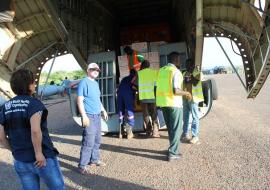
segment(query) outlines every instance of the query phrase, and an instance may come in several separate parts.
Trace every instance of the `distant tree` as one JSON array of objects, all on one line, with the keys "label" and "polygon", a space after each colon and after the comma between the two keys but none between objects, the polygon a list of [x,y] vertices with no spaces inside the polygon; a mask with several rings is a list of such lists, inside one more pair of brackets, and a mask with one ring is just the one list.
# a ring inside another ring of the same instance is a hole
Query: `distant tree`
[{"label": "distant tree", "polygon": [[[59,71],[51,73],[51,75],[49,77],[48,81],[54,81],[56,85],[61,85],[63,80],[66,78],[64,77],[66,77],[71,80],[75,80],[84,78],[86,75],[86,73],[82,70],[77,70],[75,71],[68,72],[64,71]],[[42,72],[40,76],[39,85],[44,85],[46,81],[48,74],[47,72]]]}]

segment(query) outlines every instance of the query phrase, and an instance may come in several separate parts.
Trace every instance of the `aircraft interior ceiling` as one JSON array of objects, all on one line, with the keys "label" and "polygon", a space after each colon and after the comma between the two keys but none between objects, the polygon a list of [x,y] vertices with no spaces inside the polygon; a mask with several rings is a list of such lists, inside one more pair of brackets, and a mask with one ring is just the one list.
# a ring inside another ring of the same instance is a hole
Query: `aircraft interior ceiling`
[{"label": "aircraft interior ceiling", "polygon": [[[15,6],[16,14],[13,23],[0,23],[0,31],[1,39],[5,39],[5,45],[0,45],[0,72],[1,76],[0,83],[8,81],[11,73],[20,68],[30,68],[35,74],[37,83],[41,70],[45,62],[53,57],[68,53],[72,53],[82,67],[86,69],[86,60],[90,52],[100,52],[110,49],[115,50],[117,42],[115,36],[119,33],[119,28],[133,25],[146,24],[161,22],[170,22],[174,19],[178,24],[177,28],[181,36],[186,35],[197,22],[197,28],[201,27],[203,37],[227,37],[234,41],[240,50],[243,61],[247,91],[251,90],[259,75],[260,66],[256,65],[257,54],[254,51],[260,41],[262,31],[264,24],[264,15],[261,17],[256,9],[249,4],[254,4],[254,0],[247,1],[243,0],[203,0],[201,17],[195,19],[196,5],[200,0],[193,0],[189,1],[181,0],[84,0],[24,0],[22,1],[15,1]],[[266,3],[266,11],[268,11],[268,1]],[[202,26],[198,25],[202,20]],[[194,17],[194,21],[190,18]],[[118,29],[114,28],[118,25]]]}]

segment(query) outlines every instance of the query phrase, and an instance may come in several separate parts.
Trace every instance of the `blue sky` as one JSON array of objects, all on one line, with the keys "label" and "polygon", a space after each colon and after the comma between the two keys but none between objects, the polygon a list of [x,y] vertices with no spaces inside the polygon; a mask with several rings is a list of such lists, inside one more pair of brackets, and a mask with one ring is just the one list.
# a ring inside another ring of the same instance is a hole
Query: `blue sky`
[{"label": "blue sky", "polygon": [[[216,66],[230,66],[230,65],[224,54],[218,44],[215,38],[205,38],[204,42],[203,61],[202,59],[203,64],[203,68],[212,68]],[[70,54],[66,55],[57,57],[53,67],[52,72],[61,71],[67,71],[80,70],[81,68],[78,64],[73,55]],[[231,47],[231,44],[229,39],[225,38],[219,38],[225,49],[230,58],[236,67],[237,66],[242,65],[242,58],[238,55],[234,53]],[[45,64],[45,65],[42,70],[43,71],[49,71],[51,63],[52,63],[52,59]],[[237,48],[234,44],[234,48],[239,54],[238,46]]]}]

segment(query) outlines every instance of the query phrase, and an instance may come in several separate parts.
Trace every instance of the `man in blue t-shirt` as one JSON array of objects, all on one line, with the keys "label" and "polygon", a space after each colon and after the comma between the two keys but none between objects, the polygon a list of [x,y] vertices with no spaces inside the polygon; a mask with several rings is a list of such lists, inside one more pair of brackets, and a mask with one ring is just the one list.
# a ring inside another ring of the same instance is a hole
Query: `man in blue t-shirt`
[{"label": "man in blue t-shirt", "polygon": [[35,85],[33,73],[29,70],[21,69],[12,74],[10,82],[11,88],[17,96],[5,103],[0,113],[0,144],[5,148],[10,150],[14,158],[14,168],[20,179],[23,189],[40,189],[40,179],[41,177],[49,189],[64,189],[64,183],[57,158],[58,152],[54,147],[49,135],[47,125],[47,118],[48,112],[43,103],[32,97],[32,96],[35,91]]},{"label": "man in blue t-shirt", "polygon": [[94,166],[106,166],[100,159],[100,153],[99,149],[101,142],[101,111],[106,121],[108,116],[101,102],[100,97],[101,95],[98,83],[95,79],[98,77],[100,71],[99,66],[95,63],[89,63],[87,70],[87,77],[81,80],[78,86],[77,93],[78,96],[77,101],[78,106],[82,119],[82,124],[84,127],[82,141],[82,145],[80,153],[79,170],[80,174],[90,174],[86,167],[87,165]]}]

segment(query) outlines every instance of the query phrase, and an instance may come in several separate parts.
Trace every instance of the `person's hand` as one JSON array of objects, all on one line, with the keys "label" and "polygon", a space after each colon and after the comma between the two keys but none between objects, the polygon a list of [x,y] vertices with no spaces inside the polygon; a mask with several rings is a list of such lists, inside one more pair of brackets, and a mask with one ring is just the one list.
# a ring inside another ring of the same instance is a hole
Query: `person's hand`
[{"label": "person's hand", "polygon": [[84,127],[88,127],[90,125],[90,121],[88,117],[87,116],[87,115],[83,116],[82,117],[82,126]]},{"label": "person's hand", "polygon": [[108,119],[108,115],[106,111],[104,109],[102,112],[102,117],[106,122]]},{"label": "person's hand", "polygon": [[35,166],[35,167],[39,168],[47,166],[46,165],[46,160],[42,152],[35,155],[36,160],[34,164]]},{"label": "person's hand", "polygon": [[192,96],[190,92],[186,92],[185,98],[189,101],[193,100],[192,99]]}]

